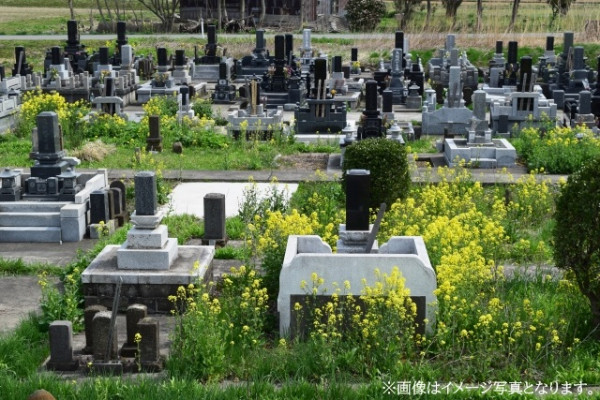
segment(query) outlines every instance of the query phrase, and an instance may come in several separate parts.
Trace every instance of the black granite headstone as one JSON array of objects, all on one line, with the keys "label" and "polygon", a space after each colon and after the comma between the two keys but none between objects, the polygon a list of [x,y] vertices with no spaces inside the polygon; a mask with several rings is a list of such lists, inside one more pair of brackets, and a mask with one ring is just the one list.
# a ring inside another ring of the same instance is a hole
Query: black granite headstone
[{"label": "black granite headstone", "polygon": [[383,91],[382,96],[382,112],[387,113],[393,112],[393,94],[392,90],[388,89],[387,89]]},{"label": "black granite headstone", "polygon": [[324,58],[318,58],[314,60],[314,70],[315,86],[317,86],[319,81],[325,81],[327,78],[327,60]]},{"label": "black granite headstone", "polygon": [[126,29],[126,22],[124,21],[118,21],[117,24],[117,43],[121,44],[127,44]]},{"label": "black granite headstone", "polygon": [[152,115],[148,117],[149,127],[149,135],[146,139],[147,144],[146,147],[147,151],[162,151],[162,138],[160,132],[160,115]]},{"label": "black granite headstone", "polygon": [[545,46],[546,51],[554,51],[554,37],[552,36],[547,36],[546,39],[546,48]]},{"label": "black granite headstone", "polygon": [[51,48],[51,61],[52,65],[58,65],[62,64],[61,59],[61,51],[60,47],[56,46]]},{"label": "black granite headstone", "polygon": [[293,44],[293,35],[291,34],[285,34],[285,55],[288,60],[290,60],[290,55],[293,54],[294,49]]},{"label": "black granite headstone", "polygon": [[[15,49],[15,61],[18,65],[19,61],[21,64],[25,64],[26,62],[26,57],[25,48],[22,46],[16,46]],[[22,57],[21,55],[22,52]]]},{"label": "black granite headstone", "polygon": [[346,230],[351,231],[369,231],[369,213],[370,191],[370,172],[366,170],[349,170],[346,174]]},{"label": "black granite headstone", "polygon": [[97,190],[90,193],[90,223],[95,224],[99,224],[102,220],[105,224],[110,220],[109,195],[107,191],[103,190]]},{"label": "black granite headstone", "polygon": [[109,63],[109,51],[108,47],[100,47],[99,50],[99,65],[108,65]]},{"label": "black granite headstone", "polygon": [[150,171],[141,171],[134,176],[135,194],[135,209],[136,215],[155,215],[157,211],[157,195],[156,176],[154,172]]},{"label": "black granite headstone", "polygon": [[227,80],[227,65],[225,62],[221,62],[219,65],[219,80]]},{"label": "black granite headstone", "polygon": [[498,54],[502,54],[503,52],[503,41],[496,41],[496,49],[495,53]]},{"label": "black granite headstone", "polygon": [[517,86],[517,91],[524,92],[529,92],[532,85],[532,75],[533,71],[532,66],[532,58],[529,56],[525,56],[521,58],[520,69],[520,78],[519,83]]},{"label": "black granite headstone", "polygon": [[79,44],[79,36],[77,22],[76,20],[69,20],[67,23],[67,27],[68,35],[67,44],[70,46],[75,46]]},{"label": "black granite headstone", "polygon": [[513,64],[517,63],[518,57],[518,42],[514,41],[509,41],[508,46],[508,50],[507,61],[509,64]]},{"label": "black granite headstone", "polygon": [[333,64],[333,72],[342,72],[342,57],[340,56],[334,56],[332,60]]},{"label": "black granite headstone", "polygon": [[214,25],[208,25],[207,34],[207,40],[208,44],[216,44],[216,26]]},{"label": "black granite headstone", "polygon": [[355,62],[358,61],[358,49],[356,48],[351,48],[351,62]]},{"label": "black granite headstone", "polygon": [[37,142],[38,156],[37,160],[57,160],[64,156],[60,131],[58,120],[58,116],[55,112],[47,111],[37,115]]},{"label": "black granite headstone", "polygon": [[378,86],[376,80],[370,80],[366,82],[365,97],[365,111],[377,111],[377,106]]},{"label": "black granite headstone", "polygon": [[396,31],[395,34],[395,47],[393,48],[398,48],[403,49],[404,47],[404,35],[403,31]]},{"label": "black granite headstone", "polygon": [[161,48],[157,48],[157,52],[158,66],[159,66],[163,67],[168,65],[168,62],[167,49],[163,47],[159,47]]},{"label": "black granite headstone", "polygon": [[104,80],[104,96],[114,96],[115,94],[115,85],[114,83],[115,79],[111,77],[106,77]]},{"label": "black granite headstone", "polygon": [[565,32],[564,34],[563,53],[565,57],[569,55],[570,49],[574,43],[574,33],[572,32]]},{"label": "black granite headstone", "polygon": [[226,216],[225,209],[225,195],[220,193],[209,193],[204,196],[204,239],[211,240],[224,240],[226,236],[225,223]]},{"label": "black granite headstone", "polygon": [[185,50],[181,49],[177,49],[175,53],[175,65],[178,66],[185,66]]},{"label": "black granite headstone", "polygon": [[584,90],[586,91],[581,91],[579,94],[579,98],[578,113],[581,115],[585,114],[589,114],[592,112],[591,109],[591,105],[592,95],[590,91]]},{"label": "black granite headstone", "polygon": [[349,79],[350,78],[351,68],[350,66],[344,65],[343,64],[342,69],[343,75],[345,79]]},{"label": "black granite headstone", "polygon": [[581,70],[585,69],[585,63],[584,48],[580,46],[578,46],[574,48],[573,61],[573,70]]},{"label": "black granite headstone", "polygon": [[181,102],[182,106],[186,106],[188,105],[189,97],[189,87],[187,86],[181,86],[180,89],[181,98]]},{"label": "black granite headstone", "polygon": [[275,59],[277,60],[281,60],[285,59],[285,37],[282,35],[275,35]]},{"label": "black granite headstone", "polygon": [[5,70],[4,66],[0,66],[0,81],[5,79]]},{"label": "black granite headstone", "polygon": [[256,47],[255,52],[260,52],[264,51],[265,47],[264,35],[264,31],[263,29],[260,29],[256,30]]}]

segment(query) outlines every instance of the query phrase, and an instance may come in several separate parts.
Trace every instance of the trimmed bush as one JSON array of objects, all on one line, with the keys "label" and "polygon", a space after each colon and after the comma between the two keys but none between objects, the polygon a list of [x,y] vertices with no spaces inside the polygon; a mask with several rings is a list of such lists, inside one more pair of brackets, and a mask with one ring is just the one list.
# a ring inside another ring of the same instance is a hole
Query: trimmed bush
[{"label": "trimmed bush", "polygon": [[578,171],[570,176],[557,201],[557,206],[555,216],[556,224],[554,230],[554,259],[557,267],[574,273],[578,285],[583,294],[587,296],[590,302],[594,322],[596,326],[600,326],[600,180],[598,173],[600,169],[600,156],[587,163]]},{"label": "trimmed bush", "polygon": [[347,147],[345,151],[343,167],[343,179],[345,183],[346,172],[351,169],[365,169],[370,171],[371,179],[371,198],[369,207],[376,210],[383,201],[389,206],[398,199],[406,197],[410,188],[410,177],[407,158],[407,153],[405,147],[396,141],[389,140],[384,138],[378,138],[359,141]]},{"label": "trimmed bush", "polygon": [[385,14],[386,10],[384,2],[380,0],[349,0],[345,8],[346,14],[346,18],[352,31],[373,31],[377,26],[382,18]]}]

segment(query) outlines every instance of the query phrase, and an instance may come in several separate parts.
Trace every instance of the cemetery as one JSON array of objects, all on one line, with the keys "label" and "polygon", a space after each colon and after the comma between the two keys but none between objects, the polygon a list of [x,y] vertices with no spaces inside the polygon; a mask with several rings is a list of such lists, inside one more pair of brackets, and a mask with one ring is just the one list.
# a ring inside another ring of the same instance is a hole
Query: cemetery
[{"label": "cemetery", "polygon": [[[448,30],[424,47],[419,33],[397,30],[372,38],[322,36],[315,27],[276,32],[260,27],[238,39],[219,29],[220,22],[202,24],[202,33],[181,39],[139,38],[122,21],[115,25],[114,41],[80,36],[80,23],[72,19],[65,25],[66,40],[11,46],[10,59],[0,57],[0,284],[5,275],[36,276],[39,307],[0,333],[0,389],[11,398],[26,398],[40,388],[55,398],[149,398],[258,397],[379,398],[391,394],[448,394],[461,397],[508,394],[509,382],[519,383],[520,395],[597,393],[600,380],[598,353],[597,264],[586,264],[582,253],[598,258],[597,227],[586,227],[599,216],[596,172],[600,155],[600,53],[579,33],[563,31],[529,40],[517,35],[485,38],[474,50],[466,36]],[[191,201],[204,206],[201,217],[175,202],[176,187],[190,182],[216,185],[219,189]],[[234,211],[227,202],[233,182],[247,184]],[[83,249],[58,262],[52,250],[75,245]],[[27,252],[47,254],[47,263],[27,262]],[[23,259],[5,257],[13,248],[23,249]],[[7,310],[0,296],[0,321]],[[460,390],[463,381],[477,388]],[[255,180],[269,185],[260,191]]]}]

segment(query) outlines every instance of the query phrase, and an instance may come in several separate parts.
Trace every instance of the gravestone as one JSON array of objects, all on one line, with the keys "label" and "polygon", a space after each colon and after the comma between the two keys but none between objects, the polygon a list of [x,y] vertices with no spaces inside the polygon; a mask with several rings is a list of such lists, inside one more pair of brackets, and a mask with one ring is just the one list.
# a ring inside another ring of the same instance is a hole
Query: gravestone
[{"label": "gravestone", "polygon": [[119,226],[123,226],[128,220],[128,216],[126,200],[126,189],[125,185],[122,181],[118,180],[110,183],[110,192],[112,196],[113,200],[113,205],[115,214],[112,218],[117,220]]},{"label": "gravestone", "polygon": [[150,171],[143,171],[138,173],[134,176],[135,194],[135,212],[136,216],[154,216],[157,212],[157,197],[156,174]]},{"label": "gravestone", "polygon": [[133,304],[128,306],[126,312],[126,330],[127,338],[121,349],[120,353],[121,357],[136,357],[138,344],[136,343],[135,338],[136,333],[141,333],[138,329],[138,324],[142,319],[146,318],[148,313],[147,306],[140,304]]},{"label": "gravestone", "polygon": [[346,185],[346,225],[345,227],[347,231],[369,231],[369,213],[370,191],[370,172],[366,170],[348,170],[345,177]]},{"label": "gravestone", "polygon": [[21,46],[15,46],[15,62],[12,71],[12,76],[20,75],[25,76],[33,74],[33,67],[28,64],[27,60],[25,47]]},{"label": "gravestone", "polygon": [[73,338],[72,325],[71,321],[53,321],[49,326],[50,354],[50,359],[47,364],[48,369],[59,371],[72,371],[78,369],[78,362],[73,355]]},{"label": "gravestone", "polygon": [[85,341],[86,343],[84,348],[82,351],[83,354],[93,354],[93,319],[95,315],[99,312],[103,311],[107,311],[106,307],[98,304],[94,304],[86,307],[84,311],[84,319]]},{"label": "gravestone", "polygon": [[212,96],[213,103],[218,104],[228,104],[234,102],[236,95],[236,90],[235,85],[229,84],[228,76],[227,71],[228,65],[224,62],[219,63],[219,78],[214,92]]},{"label": "gravestone", "polygon": [[0,174],[0,201],[19,201],[21,198],[21,193],[22,189],[21,184],[21,172],[9,168],[5,168]]},{"label": "gravestone", "polygon": [[[99,311],[94,316],[92,322],[93,354],[94,360],[101,361],[109,361],[116,360],[118,356],[118,344],[117,325],[114,326],[112,334],[110,333],[112,312],[108,311]],[[109,347],[109,337],[110,339],[110,347],[109,354],[107,354],[107,350]],[[114,312],[118,312],[115,309]]]},{"label": "gravestone", "polygon": [[382,137],[384,136],[383,123],[378,107],[378,95],[377,82],[373,80],[369,80],[366,84],[365,95],[365,108],[362,114],[361,120],[361,124],[358,129],[357,134],[358,140]]},{"label": "gravestone", "polygon": [[90,222],[94,224],[100,223],[101,221],[106,223],[110,219],[109,210],[109,204],[108,195],[107,191],[101,190],[91,192],[90,197]]},{"label": "gravestone", "polygon": [[141,340],[139,344],[140,350],[140,361],[141,365],[144,370],[153,371],[162,369],[162,365],[159,348],[160,340],[160,328],[159,321],[150,317],[146,317],[137,322],[137,330],[141,336]]},{"label": "gravestone", "polygon": [[225,223],[226,219],[225,204],[225,195],[220,193],[210,193],[204,196],[204,234],[202,242],[204,244],[215,245],[213,244],[225,245],[227,239]]},{"label": "gravestone", "polygon": [[146,140],[146,150],[151,151],[162,152],[162,137],[160,133],[160,115],[152,115],[148,117],[149,125],[149,135]]}]

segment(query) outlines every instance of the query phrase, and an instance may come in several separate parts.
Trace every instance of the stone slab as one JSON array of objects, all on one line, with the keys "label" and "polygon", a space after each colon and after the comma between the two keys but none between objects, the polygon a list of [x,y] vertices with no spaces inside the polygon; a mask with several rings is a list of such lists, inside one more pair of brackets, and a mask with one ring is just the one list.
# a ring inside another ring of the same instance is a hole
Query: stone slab
[{"label": "stone slab", "polygon": [[87,223],[85,215],[78,218],[61,218],[61,233],[62,241],[69,242],[76,242],[82,240],[85,236],[87,227]]},{"label": "stone slab", "polygon": [[[129,284],[139,285],[146,284],[150,285],[161,284],[187,285],[204,278],[211,265],[215,249],[211,246],[179,246],[178,256],[174,261],[169,270],[126,270],[118,269],[117,262],[117,251],[122,247],[118,245],[108,245],[102,251],[83,272],[81,278],[83,284],[115,284],[121,276],[124,285]],[[195,264],[199,268],[194,268]]]},{"label": "stone slab", "polygon": [[139,229],[134,227],[127,232],[127,245],[129,249],[160,249],[164,247],[168,238],[168,230],[166,225],[159,225],[158,227],[152,230],[146,229]]},{"label": "stone slab", "polygon": [[118,266],[119,269],[146,270],[168,270],[177,256],[178,246],[176,238],[168,238],[164,247],[157,249],[143,249],[131,248],[127,240],[117,252]]},{"label": "stone slab", "polygon": [[76,203],[72,204],[67,204],[60,209],[61,218],[80,218],[86,214],[87,210],[87,203],[83,203],[79,204]]},{"label": "stone slab", "polygon": [[61,240],[61,227],[7,227],[5,228],[0,228],[0,242],[24,242],[47,243],[59,243]]},{"label": "stone slab", "polygon": [[60,226],[60,212],[31,213],[17,212],[15,213],[0,213],[0,227],[6,227],[15,226],[26,227],[53,226],[57,227]]}]

